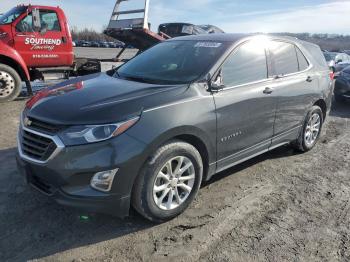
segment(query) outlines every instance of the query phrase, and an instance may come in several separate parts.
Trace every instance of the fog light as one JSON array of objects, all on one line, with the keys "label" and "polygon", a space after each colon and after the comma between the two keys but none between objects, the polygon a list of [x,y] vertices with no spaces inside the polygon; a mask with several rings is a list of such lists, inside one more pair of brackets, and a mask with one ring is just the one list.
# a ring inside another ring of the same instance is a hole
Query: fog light
[{"label": "fog light", "polygon": [[100,191],[107,192],[111,190],[112,185],[114,177],[118,170],[119,169],[113,169],[115,170],[111,170],[99,172],[95,174],[92,178],[90,183],[91,187],[95,189]]}]

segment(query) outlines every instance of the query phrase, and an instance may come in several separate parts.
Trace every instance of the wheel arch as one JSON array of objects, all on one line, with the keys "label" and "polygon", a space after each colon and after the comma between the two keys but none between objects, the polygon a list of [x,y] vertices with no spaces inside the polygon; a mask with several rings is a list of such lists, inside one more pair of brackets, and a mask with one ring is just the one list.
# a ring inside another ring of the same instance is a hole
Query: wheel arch
[{"label": "wheel arch", "polygon": [[180,140],[190,144],[196,148],[200,154],[202,158],[203,164],[203,181],[206,181],[215,172],[216,166],[214,163],[216,162],[216,148],[210,141],[208,135],[203,131],[198,128],[190,126],[181,126],[167,131],[163,133],[151,142],[148,144],[147,148],[143,154],[146,158],[143,158],[141,168],[135,178],[140,174],[141,170],[145,163],[149,160],[152,155],[158,148],[172,140]]},{"label": "wheel arch", "polygon": [[0,63],[9,66],[15,70],[19,75],[22,81],[26,81],[30,80],[30,78],[28,70],[23,68],[20,64],[20,63],[15,60],[12,58],[4,55],[0,55]]},{"label": "wheel arch", "polygon": [[321,108],[323,115],[323,122],[326,118],[327,114],[327,105],[324,99],[318,99],[318,100],[314,102],[313,106],[319,106]]},{"label": "wheel arch", "polygon": [[186,134],[182,135],[179,135],[173,138],[173,139],[177,139],[185,142],[189,144],[190,144],[196,148],[201,156],[203,164],[203,181],[206,181],[208,177],[209,172],[209,154],[207,146],[202,140],[201,138],[192,134]]}]

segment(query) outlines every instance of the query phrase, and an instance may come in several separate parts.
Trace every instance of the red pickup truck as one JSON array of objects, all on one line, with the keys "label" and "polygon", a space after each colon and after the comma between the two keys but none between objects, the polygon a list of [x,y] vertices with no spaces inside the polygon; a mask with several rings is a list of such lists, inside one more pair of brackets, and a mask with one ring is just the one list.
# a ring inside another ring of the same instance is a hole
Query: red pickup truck
[{"label": "red pickup truck", "polygon": [[[82,62],[86,63],[86,59],[78,62],[74,57],[72,39],[66,16],[61,8],[57,7],[30,5],[22,5],[13,8],[0,17],[0,102],[13,100],[18,96],[22,88],[22,81],[26,82],[28,92],[31,93],[30,81],[37,79],[44,79],[44,73],[48,73],[59,72],[66,75],[77,71]],[[94,65],[92,71],[100,71],[100,66]]]}]

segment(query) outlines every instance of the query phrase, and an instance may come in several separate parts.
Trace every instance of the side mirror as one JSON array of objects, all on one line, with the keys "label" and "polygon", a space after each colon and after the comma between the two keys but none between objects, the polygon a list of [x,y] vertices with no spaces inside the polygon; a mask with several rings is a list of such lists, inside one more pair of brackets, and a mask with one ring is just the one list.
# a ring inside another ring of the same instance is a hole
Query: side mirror
[{"label": "side mirror", "polygon": [[33,29],[37,32],[41,31],[41,24],[40,13],[39,9],[36,8],[32,10],[32,21]]},{"label": "side mirror", "polygon": [[336,61],[336,64],[343,62],[342,59],[340,59]]},{"label": "side mirror", "polygon": [[220,70],[216,77],[212,82],[211,80],[210,87],[213,92],[214,91],[219,91],[223,89],[224,87],[223,80],[222,71],[220,68]]},{"label": "side mirror", "polygon": [[44,26],[44,27],[40,29],[40,33],[41,35],[45,35],[47,31],[47,26]]}]

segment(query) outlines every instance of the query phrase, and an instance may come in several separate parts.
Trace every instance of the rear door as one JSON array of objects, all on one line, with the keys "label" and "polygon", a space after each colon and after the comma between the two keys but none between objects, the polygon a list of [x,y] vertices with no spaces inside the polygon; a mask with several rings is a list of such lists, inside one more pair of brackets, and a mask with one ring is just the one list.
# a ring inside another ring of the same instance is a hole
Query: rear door
[{"label": "rear door", "polygon": [[235,50],[227,59],[223,65],[221,70],[222,74],[223,90],[214,94],[217,116],[217,156],[218,162],[217,167],[218,171],[222,170],[253,155],[267,150],[271,143],[272,138],[276,104],[275,99],[269,91],[272,80],[269,76],[268,69],[268,65],[265,47],[259,41],[253,41],[244,43]]},{"label": "rear door", "polygon": [[29,67],[40,67],[63,66],[70,66],[72,53],[70,45],[67,41],[66,32],[64,22],[61,22],[57,13],[55,10],[40,9],[41,27],[40,29],[34,28],[32,15],[31,11],[16,23],[14,29],[14,42],[16,50],[19,52],[26,62]]},{"label": "rear door", "polygon": [[292,43],[280,41],[272,41],[269,48],[271,57],[273,71],[275,80],[273,82],[273,93],[277,100],[277,106],[275,123],[274,128],[274,136],[272,142],[272,147],[285,143],[297,138],[305,116],[307,108],[310,107],[310,103],[313,98],[313,94],[317,93],[318,83],[318,78],[314,71],[311,69],[311,65],[299,48]]}]

